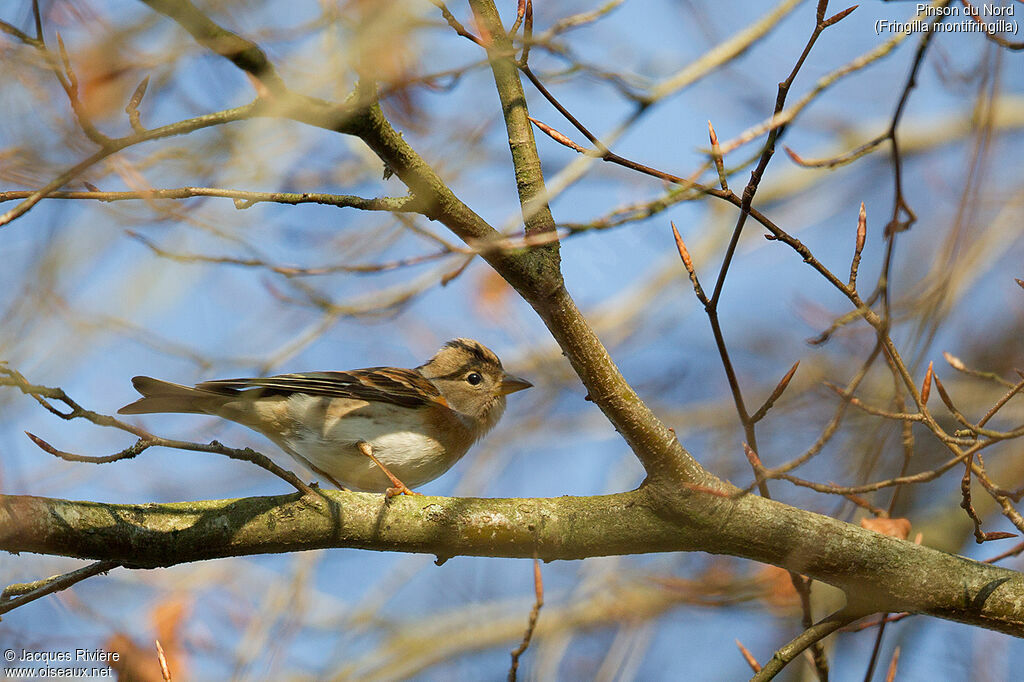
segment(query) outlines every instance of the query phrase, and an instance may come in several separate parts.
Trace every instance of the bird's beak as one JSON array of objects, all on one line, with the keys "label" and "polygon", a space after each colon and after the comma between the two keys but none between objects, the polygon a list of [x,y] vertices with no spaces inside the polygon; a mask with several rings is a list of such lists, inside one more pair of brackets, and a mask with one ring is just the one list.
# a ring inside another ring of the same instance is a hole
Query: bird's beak
[{"label": "bird's beak", "polygon": [[502,380],[500,386],[500,392],[505,395],[509,394],[529,388],[534,385],[530,382],[521,378],[509,375],[505,375]]}]

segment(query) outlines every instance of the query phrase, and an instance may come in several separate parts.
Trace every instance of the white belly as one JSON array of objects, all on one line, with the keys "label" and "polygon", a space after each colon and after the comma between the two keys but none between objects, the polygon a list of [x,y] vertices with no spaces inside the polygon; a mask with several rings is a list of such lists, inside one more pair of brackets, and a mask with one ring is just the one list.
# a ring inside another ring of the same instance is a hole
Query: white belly
[{"label": "white belly", "polygon": [[420,411],[386,404],[349,401],[340,409],[335,401],[328,410],[328,399],[295,394],[287,400],[287,411],[291,427],[272,439],[303,464],[327,474],[338,483],[352,489],[379,492],[393,485],[389,478],[355,446],[360,442],[369,443],[375,457],[407,486],[414,488],[441,476],[466,453],[472,440],[459,429],[444,438],[449,447],[440,442],[435,429],[424,428]]}]

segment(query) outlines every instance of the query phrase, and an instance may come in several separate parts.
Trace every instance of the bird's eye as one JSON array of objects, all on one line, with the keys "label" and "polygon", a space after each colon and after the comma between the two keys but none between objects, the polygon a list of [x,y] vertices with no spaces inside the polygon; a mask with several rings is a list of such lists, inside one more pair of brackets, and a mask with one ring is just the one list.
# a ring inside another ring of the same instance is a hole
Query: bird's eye
[{"label": "bird's eye", "polygon": [[475,386],[480,384],[483,379],[481,375],[477,372],[470,372],[466,377],[466,381],[470,384]]}]

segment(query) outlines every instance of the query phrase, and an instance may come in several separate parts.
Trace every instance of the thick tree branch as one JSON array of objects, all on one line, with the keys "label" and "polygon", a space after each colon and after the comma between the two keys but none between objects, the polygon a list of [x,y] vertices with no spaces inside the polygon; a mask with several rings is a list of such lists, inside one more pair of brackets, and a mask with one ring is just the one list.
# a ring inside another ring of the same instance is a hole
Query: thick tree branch
[{"label": "thick tree branch", "polygon": [[327,491],[317,494],[161,504],[125,505],[22,496],[0,496],[0,550],[34,552],[116,562],[127,567],[150,568],[223,557],[329,548],[352,548],[437,554],[439,560],[458,555],[530,558],[535,554],[545,560],[670,551],[703,551],[736,556],[781,566],[841,588],[848,594],[847,614],[862,615],[880,611],[924,613],[1024,637],[1024,575],[884,535],[753,495],[723,496],[696,489],[682,493],[685,500],[670,517],[648,488],[608,496],[511,499],[421,497],[385,500],[379,494]]},{"label": "thick tree branch", "polygon": [[[670,485],[682,481],[703,484],[713,483],[714,479],[680,445],[671,431],[656,418],[625,380],[564,286],[556,242],[529,251],[535,276],[524,282],[510,279],[503,263],[489,261],[537,311],[589,391],[589,399],[598,405],[627,442],[652,477],[665,480]],[[472,0],[471,5],[481,27],[504,116],[527,235],[538,235],[555,231],[555,226],[544,198],[547,194],[514,51],[492,0]]]},{"label": "thick tree branch", "polygon": [[[491,0],[471,0],[470,4],[483,32],[481,40],[486,49],[499,96],[509,138],[509,143],[519,196],[522,207],[526,236],[555,231],[555,223],[545,197],[547,193],[522,84],[518,76],[518,66],[515,61],[513,44],[503,27],[495,5]],[[544,249],[545,257],[558,264],[558,242],[553,242]]]}]

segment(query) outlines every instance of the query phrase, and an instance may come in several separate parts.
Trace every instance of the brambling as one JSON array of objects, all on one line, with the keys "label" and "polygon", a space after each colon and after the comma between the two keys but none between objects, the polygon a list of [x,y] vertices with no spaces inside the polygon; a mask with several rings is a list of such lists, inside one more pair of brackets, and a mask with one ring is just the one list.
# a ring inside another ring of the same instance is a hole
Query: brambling
[{"label": "brambling", "polygon": [[270,377],[208,381],[189,387],[139,375],[131,380],[143,397],[117,411],[121,414],[176,413],[210,414],[242,424],[264,435],[299,462],[337,486],[366,491],[413,494],[409,487],[429,482],[448,470],[498,422],[506,406],[506,395],[533,386],[529,381],[505,373],[496,354],[473,339],[459,338],[448,342],[427,362],[414,369],[387,367],[289,374]]}]

